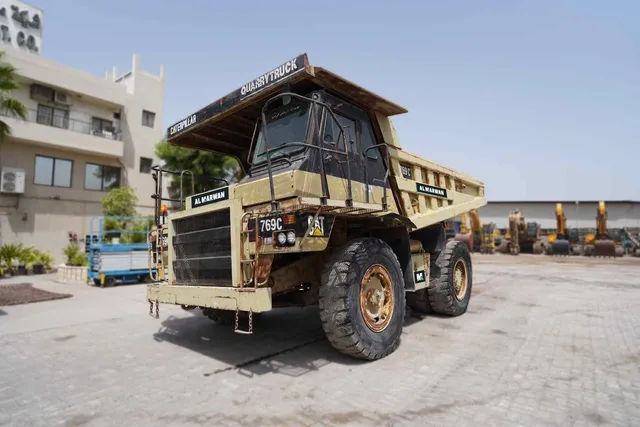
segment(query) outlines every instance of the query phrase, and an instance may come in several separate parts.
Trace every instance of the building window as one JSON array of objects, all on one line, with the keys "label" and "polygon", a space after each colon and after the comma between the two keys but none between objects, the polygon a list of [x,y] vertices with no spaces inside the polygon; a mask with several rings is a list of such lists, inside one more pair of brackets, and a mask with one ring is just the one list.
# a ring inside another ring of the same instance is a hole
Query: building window
[{"label": "building window", "polygon": [[92,119],[92,134],[100,136],[104,136],[105,134],[114,133],[115,129],[112,121],[94,117]]},{"label": "building window", "polygon": [[151,173],[152,164],[153,160],[149,158],[144,157],[140,157],[140,173],[149,174]]},{"label": "building window", "polygon": [[120,187],[120,181],[121,169],[117,167],[93,164],[87,163],[85,167],[85,179],[84,188],[88,190],[103,191],[108,191],[112,189]]},{"label": "building window", "polygon": [[69,160],[50,157],[36,155],[35,158],[34,184],[38,185],[71,188],[71,184],[72,168],[73,162]]},{"label": "building window", "polygon": [[155,117],[155,113],[146,110],[142,110],[142,125],[145,126],[153,128],[154,127]]},{"label": "building window", "polygon": [[59,128],[68,129],[69,125],[69,114],[68,110],[61,109],[48,106],[40,104],[38,104],[37,113],[37,117],[36,121],[40,124]]}]

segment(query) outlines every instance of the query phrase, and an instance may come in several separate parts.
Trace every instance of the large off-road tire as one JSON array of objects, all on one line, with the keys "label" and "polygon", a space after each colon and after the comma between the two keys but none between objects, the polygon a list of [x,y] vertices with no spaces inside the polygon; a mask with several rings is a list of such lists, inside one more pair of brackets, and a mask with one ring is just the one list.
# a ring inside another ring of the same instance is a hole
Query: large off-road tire
[{"label": "large off-road tire", "polygon": [[405,314],[405,292],[402,270],[395,253],[384,241],[376,238],[358,238],[334,250],[324,267],[319,295],[319,306],[322,325],[329,342],[339,351],[352,357],[370,360],[380,359],[392,353],[399,345]]},{"label": "large off-road tire", "polygon": [[412,292],[408,292],[406,296],[407,305],[414,311],[421,314],[429,314],[433,313],[433,309],[430,302],[427,288],[425,288]]},{"label": "large off-road tire", "polygon": [[434,263],[432,264],[430,282],[427,294],[432,308],[435,313],[453,316],[458,316],[466,312],[470,299],[472,288],[472,264],[470,254],[465,244],[461,242],[452,241],[447,243],[445,250],[440,253]]}]

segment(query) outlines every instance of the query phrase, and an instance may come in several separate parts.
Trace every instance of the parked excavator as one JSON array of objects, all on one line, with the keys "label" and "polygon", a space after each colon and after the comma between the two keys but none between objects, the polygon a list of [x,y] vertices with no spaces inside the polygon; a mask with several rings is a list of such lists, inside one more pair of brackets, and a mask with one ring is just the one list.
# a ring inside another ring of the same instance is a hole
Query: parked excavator
[{"label": "parked excavator", "polygon": [[602,257],[611,257],[622,256],[623,254],[622,248],[617,248],[614,241],[610,238],[607,227],[607,212],[604,200],[599,202],[599,204],[596,219],[596,230],[595,239],[593,244],[593,248],[588,250],[585,247],[585,254],[593,254],[593,256]]},{"label": "parked excavator", "polygon": [[483,254],[494,254],[496,247],[496,240],[495,233],[496,229],[495,227],[495,223],[490,223],[482,225],[481,240],[480,252]]},{"label": "parked excavator", "polygon": [[634,235],[628,228],[624,228],[620,231],[622,232],[623,248],[627,250],[628,255],[636,257],[640,257],[640,234]]},{"label": "parked excavator", "polygon": [[509,238],[507,246],[508,252],[515,256],[521,253],[540,254],[545,251],[540,241],[541,228],[539,224],[534,222],[526,222],[524,215],[521,211],[516,209],[509,214],[509,226],[507,231]]},{"label": "parked excavator", "polygon": [[470,252],[480,252],[482,243],[482,236],[483,230],[478,211],[476,210],[471,210],[471,211],[460,214],[460,231],[455,235],[454,240],[464,242],[468,247]]},{"label": "parked excavator", "polygon": [[572,251],[572,245],[569,239],[567,228],[567,223],[565,214],[561,203],[557,203],[556,208],[556,233],[555,238],[551,242],[551,255],[570,255]]}]

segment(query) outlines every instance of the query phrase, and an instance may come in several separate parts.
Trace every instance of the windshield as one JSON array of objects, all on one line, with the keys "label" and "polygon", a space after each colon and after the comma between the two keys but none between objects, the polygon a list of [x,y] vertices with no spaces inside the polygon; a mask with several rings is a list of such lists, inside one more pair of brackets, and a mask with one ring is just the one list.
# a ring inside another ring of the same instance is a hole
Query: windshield
[{"label": "windshield", "polygon": [[[310,105],[308,102],[303,102],[296,100],[292,100],[288,105],[284,106],[281,105],[266,112],[266,126],[262,126],[257,139],[255,153],[254,151],[253,163],[259,163],[267,160],[264,133],[266,128],[267,144],[270,149],[287,143],[296,142],[304,143],[306,138]],[[272,158],[278,157],[287,154],[304,149],[304,147],[298,146],[290,146],[274,152],[270,154]]]}]

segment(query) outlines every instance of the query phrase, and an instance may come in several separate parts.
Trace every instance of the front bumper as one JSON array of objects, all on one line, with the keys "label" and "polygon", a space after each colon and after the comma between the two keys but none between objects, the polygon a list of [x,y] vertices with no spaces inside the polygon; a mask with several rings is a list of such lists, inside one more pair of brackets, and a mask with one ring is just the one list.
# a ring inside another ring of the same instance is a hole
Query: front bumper
[{"label": "front bumper", "polygon": [[185,286],[162,284],[152,284],[147,286],[147,301],[161,303],[213,308],[222,310],[264,312],[272,310],[271,288],[249,288],[202,286]]}]

